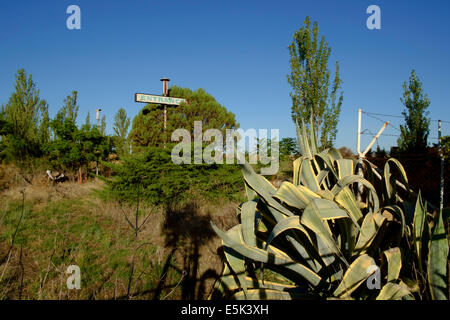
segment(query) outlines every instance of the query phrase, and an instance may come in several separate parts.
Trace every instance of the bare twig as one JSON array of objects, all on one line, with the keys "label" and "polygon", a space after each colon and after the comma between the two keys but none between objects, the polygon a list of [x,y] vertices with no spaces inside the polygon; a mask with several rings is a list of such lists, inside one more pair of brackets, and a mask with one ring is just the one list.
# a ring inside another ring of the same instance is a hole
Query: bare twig
[{"label": "bare twig", "polygon": [[11,240],[11,244],[9,248],[8,252],[0,262],[0,265],[3,264],[7,257],[10,253],[14,245],[14,242],[16,237],[22,220],[24,213],[24,207],[25,191],[23,190],[21,190],[22,198],[22,209],[19,221],[13,234]]},{"label": "bare twig", "polygon": [[187,274],[187,273],[184,269],[182,275],[182,276],[179,281],[173,289],[164,297],[163,298],[162,300],[164,300],[175,291],[182,281]]},{"label": "bare twig", "polygon": [[47,277],[49,273],[52,260],[53,257],[56,250],[56,245],[57,233],[55,236],[53,250],[50,256],[47,268],[46,273],[43,280],[41,281],[40,286],[38,298],[40,300],[42,297],[42,290],[45,284]]},{"label": "bare twig", "polygon": [[20,249],[20,253],[19,264],[21,271],[21,278],[19,286],[19,299],[20,301],[22,299],[23,285],[24,271],[24,267],[22,259],[22,245],[21,243]]}]

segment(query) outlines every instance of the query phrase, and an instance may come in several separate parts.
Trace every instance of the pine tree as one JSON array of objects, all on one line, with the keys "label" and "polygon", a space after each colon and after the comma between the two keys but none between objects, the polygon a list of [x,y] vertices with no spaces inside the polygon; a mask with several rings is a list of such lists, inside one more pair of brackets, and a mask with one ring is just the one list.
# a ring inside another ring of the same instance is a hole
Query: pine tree
[{"label": "pine tree", "polygon": [[163,112],[162,108],[154,104],[147,104],[137,116],[133,119],[131,132],[128,137],[131,139],[133,146],[142,149],[142,147],[161,146],[166,142],[170,141],[171,134],[175,129],[182,128],[187,129],[192,135],[194,126],[194,121],[202,121],[202,126],[203,130],[214,128],[221,130],[225,138],[226,129],[234,129],[240,127],[235,119],[235,115],[221,105],[209,94],[202,89],[194,91],[186,88],[182,88],[174,86],[169,89],[168,96],[184,98],[189,101],[190,104],[167,108],[167,129],[164,133],[163,120]]},{"label": "pine tree", "polygon": [[291,71],[287,78],[293,90],[291,93],[292,103],[292,120],[301,124],[302,118],[307,126],[312,113],[314,129],[322,148],[326,148],[332,146],[336,137],[337,131],[337,126],[344,94],[341,92],[338,98],[338,92],[341,87],[342,81],[339,75],[339,65],[336,61],[335,68],[335,76],[332,84],[330,87],[330,72],[328,68],[328,60],[331,53],[331,49],[323,36],[319,39],[319,30],[317,22],[314,22],[312,29],[311,26],[310,17],[306,17],[304,24],[294,35],[294,39],[289,47]]}]

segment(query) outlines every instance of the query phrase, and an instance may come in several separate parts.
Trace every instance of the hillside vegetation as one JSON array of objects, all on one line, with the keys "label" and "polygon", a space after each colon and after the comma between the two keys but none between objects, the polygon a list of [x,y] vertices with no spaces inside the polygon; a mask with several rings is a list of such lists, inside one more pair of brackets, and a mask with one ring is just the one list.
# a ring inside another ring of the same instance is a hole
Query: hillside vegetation
[{"label": "hillside vegetation", "polygon": [[[133,276],[130,282],[130,274],[134,249],[134,232],[123,215],[128,215],[130,221],[134,221],[136,205],[125,205],[113,200],[102,200],[101,192],[105,187],[104,182],[97,180],[81,184],[70,182],[55,184],[47,182],[44,171],[35,175],[28,184],[21,176],[19,170],[13,166],[1,166],[2,185],[8,187],[0,193],[0,299],[125,299],[129,289],[129,299],[180,299],[205,298],[210,292],[212,285],[223,269],[218,252],[221,242],[210,229],[210,220],[225,229],[236,223],[235,208],[238,202],[228,201],[189,200],[169,208],[151,207],[141,203],[139,210],[139,225],[151,210],[150,217],[139,232],[137,243],[140,247],[135,254]],[[69,265],[78,265],[81,270],[81,290],[68,290],[66,284],[67,276],[66,271]]]}]

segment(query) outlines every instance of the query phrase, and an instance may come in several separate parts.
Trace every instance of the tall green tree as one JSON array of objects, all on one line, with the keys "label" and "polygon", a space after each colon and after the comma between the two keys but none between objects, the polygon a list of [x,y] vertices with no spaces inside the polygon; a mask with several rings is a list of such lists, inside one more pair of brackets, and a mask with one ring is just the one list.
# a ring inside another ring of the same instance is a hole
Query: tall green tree
[{"label": "tall green tree", "polygon": [[431,103],[427,95],[423,91],[422,84],[413,68],[409,79],[409,83],[405,82],[403,84],[403,96],[400,100],[404,104],[405,109],[402,113],[405,120],[405,124],[400,126],[401,131],[401,135],[398,140],[398,144],[400,151],[415,153],[425,151],[428,145],[429,127],[430,124],[429,113],[427,109]]},{"label": "tall green tree", "polygon": [[91,127],[90,118],[90,112],[88,111],[85,121],[85,127],[86,125],[89,129]]},{"label": "tall green tree", "polygon": [[168,96],[183,98],[189,101],[189,104],[185,104],[175,107],[169,107],[167,110],[167,128],[164,133],[163,118],[163,110],[160,106],[153,104],[147,104],[137,116],[133,119],[132,126],[129,136],[133,146],[140,150],[142,147],[161,146],[166,142],[170,142],[171,134],[175,129],[182,128],[187,129],[192,135],[194,127],[194,121],[202,121],[202,126],[203,130],[213,128],[221,130],[225,138],[226,129],[234,129],[240,127],[235,119],[235,115],[217,102],[215,98],[202,89],[194,91],[186,88],[174,87],[169,88]]},{"label": "tall green tree", "polygon": [[[330,71],[328,68],[328,61],[331,53],[331,49],[323,36],[319,38],[319,29],[317,21],[311,26],[310,18],[306,17],[304,24],[294,35],[294,39],[289,47],[291,72],[287,77],[288,81],[292,88],[291,96],[292,100],[292,120],[300,124],[303,119],[309,130],[314,129],[320,143],[321,148],[327,148],[332,146],[336,137],[337,131],[337,127],[343,99],[343,94],[341,90],[342,81],[339,75],[339,65],[336,61],[334,78],[330,84]],[[309,120],[312,114],[314,128],[309,128]]]},{"label": "tall green tree", "polygon": [[9,133],[3,139],[3,153],[9,158],[20,161],[30,157],[36,157],[42,155],[41,144],[47,137],[45,131],[48,119],[48,106],[45,100],[39,98],[39,92],[33,79],[31,73],[28,77],[24,69],[19,69],[15,77],[16,78],[14,90],[7,104],[2,106],[0,113],[0,119],[9,123]]},{"label": "tall green tree", "polygon": [[127,137],[130,125],[130,119],[127,115],[125,108],[120,108],[117,112],[114,118],[114,123],[113,127],[114,133],[114,140],[116,148],[117,154],[120,156],[127,154],[129,149],[129,146]]},{"label": "tall green tree", "polygon": [[106,115],[103,115],[101,119],[99,130],[101,134],[101,135],[105,136],[106,134]]},{"label": "tall green tree", "polygon": [[91,126],[89,114],[84,125],[79,129],[75,123],[76,118],[73,113],[67,111],[67,105],[64,105],[58,112],[55,117],[50,123],[53,134],[53,139],[46,145],[45,149],[52,166],[60,170],[68,171],[73,173],[77,172],[79,180],[84,173],[85,177],[89,172],[89,164],[92,162],[106,159],[111,150],[111,144],[108,137],[102,135],[96,126]]},{"label": "tall green tree", "polygon": [[72,94],[67,96],[64,100],[63,112],[65,118],[69,119],[75,123],[76,123],[79,108],[78,101],[78,92],[73,90]]}]

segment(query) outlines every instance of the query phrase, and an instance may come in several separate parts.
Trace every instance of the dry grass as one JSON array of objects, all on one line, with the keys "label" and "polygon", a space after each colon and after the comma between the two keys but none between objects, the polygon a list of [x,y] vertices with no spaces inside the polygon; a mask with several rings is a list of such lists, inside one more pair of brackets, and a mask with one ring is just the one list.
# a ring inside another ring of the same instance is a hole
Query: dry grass
[{"label": "dry grass", "polygon": [[[19,284],[23,273],[22,299],[120,299],[125,297],[133,244],[133,232],[124,217],[124,213],[133,221],[136,207],[122,207],[116,202],[100,200],[93,191],[103,188],[103,182],[93,181],[82,184],[67,182],[56,184],[49,183],[43,176],[33,178],[29,183],[18,180],[0,193],[0,261],[6,254],[11,243],[12,230],[17,224],[22,190],[26,200],[25,217],[8,260],[0,264],[0,299],[17,299],[19,295]],[[237,223],[235,212],[238,203],[226,201],[218,203],[201,200],[194,200],[184,204],[169,208],[141,208],[139,218],[140,224],[149,210],[153,210],[150,218],[139,233],[138,242],[142,247],[138,252],[131,293],[132,299],[205,299],[222,270],[222,264],[220,252],[221,242],[209,226],[211,220],[224,231]],[[82,290],[67,290],[66,285],[67,276],[65,272],[69,264],[81,265],[84,278]],[[20,247],[22,243],[22,258],[20,258]]]}]

